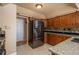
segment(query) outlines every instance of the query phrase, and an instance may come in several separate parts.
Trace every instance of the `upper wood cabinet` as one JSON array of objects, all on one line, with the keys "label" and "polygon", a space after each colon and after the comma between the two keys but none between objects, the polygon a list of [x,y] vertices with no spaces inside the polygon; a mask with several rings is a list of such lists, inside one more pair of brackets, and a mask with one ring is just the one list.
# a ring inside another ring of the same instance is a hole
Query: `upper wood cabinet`
[{"label": "upper wood cabinet", "polygon": [[47,25],[48,23],[48,28],[56,28],[60,27],[60,21],[59,19],[58,21],[59,17],[54,17],[56,18],[49,19]]},{"label": "upper wood cabinet", "polygon": [[57,16],[54,20],[54,26],[57,28],[61,27],[60,26],[60,18],[58,17]]},{"label": "upper wood cabinet", "polygon": [[76,13],[76,17],[75,24],[78,29],[79,27],[79,12]]},{"label": "upper wood cabinet", "polygon": [[75,28],[75,27],[79,28],[79,12],[75,12],[75,13],[68,14],[66,15],[60,16],[50,19],[49,18],[47,25],[48,23],[48,27],[53,28],[51,27],[58,28]]},{"label": "upper wood cabinet", "polygon": [[51,23],[54,23],[52,19],[52,22],[51,20],[47,20],[47,28],[55,27],[51,25],[54,25]]},{"label": "upper wood cabinet", "polygon": [[70,23],[69,21],[70,25],[71,23],[70,27],[73,28],[75,27],[75,23],[76,17],[76,13],[73,13],[69,15],[69,19]]},{"label": "upper wood cabinet", "polygon": [[67,27],[66,23],[67,25],[67,22],[66,18],[67,17],[63,16],[61,17],[60,18],[60,24],[61,26],[59,27]]},{"label": "upper wood cabinet", "polygon": [[39,20],[42,21],[44,24],[45,29],[46,28],[48,24],[47,23],[47,19],[41,19],[43,20]]}]

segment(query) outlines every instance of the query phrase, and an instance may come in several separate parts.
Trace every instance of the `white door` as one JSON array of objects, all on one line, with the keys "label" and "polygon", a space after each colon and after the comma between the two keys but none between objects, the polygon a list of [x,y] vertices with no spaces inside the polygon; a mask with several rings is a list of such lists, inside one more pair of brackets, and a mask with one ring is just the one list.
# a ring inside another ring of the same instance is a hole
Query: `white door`
[{"label": "white door", "polygon": [[17,18],[17,22],[16,33],[17,33],[16,38],[17,36],[17,41],[23,41],[24,39],[24,20],[21,18]]}]

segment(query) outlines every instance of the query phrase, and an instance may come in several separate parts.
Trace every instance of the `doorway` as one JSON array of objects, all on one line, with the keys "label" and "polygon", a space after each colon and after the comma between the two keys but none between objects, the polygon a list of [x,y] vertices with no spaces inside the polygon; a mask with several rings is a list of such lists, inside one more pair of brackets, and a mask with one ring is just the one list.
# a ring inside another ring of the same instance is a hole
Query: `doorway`
[{"label": "doorway", "polygon": [[16,35],[17,39],[16,42],[17,46],[23,45],[27,43],[27,23],[25,18],[17,17],[17,21],[16,26],[17,27],[16,30]]}]

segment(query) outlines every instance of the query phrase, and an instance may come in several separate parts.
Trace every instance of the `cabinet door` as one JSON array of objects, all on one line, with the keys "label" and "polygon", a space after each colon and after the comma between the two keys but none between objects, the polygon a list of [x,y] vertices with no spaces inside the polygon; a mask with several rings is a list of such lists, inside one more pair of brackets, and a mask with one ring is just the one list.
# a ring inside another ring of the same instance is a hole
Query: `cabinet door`
[{"label": "cabinet door", "polygon": [[73,13],[71,14],[70,14],[68,19],[70,24],[68,24],[70,28],[74,28],[75,27],[75,23],[76,15],[77,14]]},{"label": "cabinet door", "polygon": [[50,21],[51,26],[50,24],[51,28],[54,28],[55,27],[54,23],[54,19],[53,19],[51,20]]},{"label": "cabinet door", "polygon": [[66,15],[60,17],[60,23],[61,27],[68,28],[73,28],[75,25],[75,12],[74,14],[70,14]]},{"label": "cabinet door", "polygon": [[48,20],[46,19],[41,21],[45,22],[44,23],[44,27],[47,28],[48,23],[47,25]]},{"label": "cabinet door", "polygon": [[66,26],[65,24],[66,28],[70,28],[71,26],[71,20],[69,15],[66,15],[65,20]]},{"label": "cabinet door", "polygon": [[48,39],[47,33],[44,33],[44,43],[47,43],[47,39]]},{"label": "cabinet door", "polygon": [[60,18],[59,17],[55,17],[53,21],[55,29],[56,28],[60,28]]},{"label": "cabinet door", "polygon": [[59,28],[60,28],[60,17],[57,17],[56,20],[56,27]]},{"label": "cabinet door", "polygon": [[79,27],[79,12],[77,12],[76,15],[75,25],[78,29]]},{"label": "cabinet door", "polygon": [[51,28],[55,28],[56,27],[55,23],[55,19],[53,19],[49,22],[51,23]]},{"label": "cabinet door", "polygon": [[61,16],[60,19],[60,23],[61,27],[66,28],[67,26],[67,17],[65,16]]},{"label": "cabinet door", "polygon": [[47,26],[48,28],[52,28],[53,27],[52,24],[53,23],[52,19],[48,19],[50,20],[47,20]]}]

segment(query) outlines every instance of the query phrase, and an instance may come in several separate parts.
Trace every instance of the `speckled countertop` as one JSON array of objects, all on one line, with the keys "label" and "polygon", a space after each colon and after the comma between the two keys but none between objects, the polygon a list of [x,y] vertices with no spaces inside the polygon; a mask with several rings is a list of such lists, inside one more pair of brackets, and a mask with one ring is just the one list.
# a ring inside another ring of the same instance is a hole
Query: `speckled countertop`
[{"label": "speckled countertop", "polygon": [[73,38],[74,37],[70,38],[56,45],[49,48],[49,51],[53,52],[59,55],[79,55],[79,43],[75,42],[72,42]]}]

